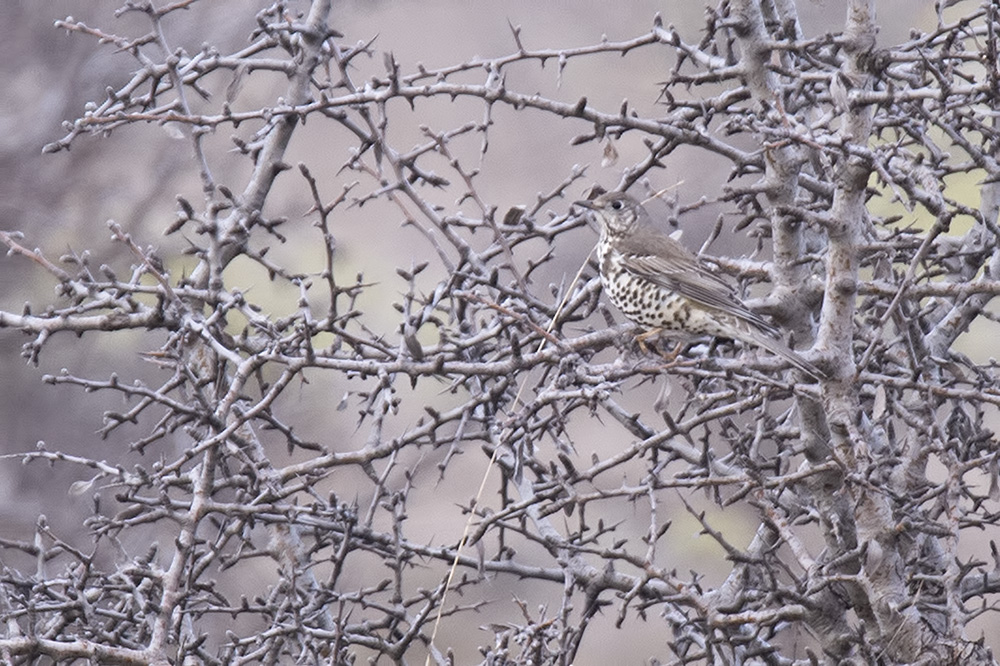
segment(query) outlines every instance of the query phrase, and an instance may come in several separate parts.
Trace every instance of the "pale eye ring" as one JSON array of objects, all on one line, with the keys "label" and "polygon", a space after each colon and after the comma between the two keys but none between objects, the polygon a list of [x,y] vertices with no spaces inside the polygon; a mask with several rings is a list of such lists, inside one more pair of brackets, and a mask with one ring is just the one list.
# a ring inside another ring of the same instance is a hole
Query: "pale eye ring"
[{"label": "pale eye ring", "polygon": [[616,200],[611,203],[611,208],[617,211],[622,209],[623,205],[621,201]]}]

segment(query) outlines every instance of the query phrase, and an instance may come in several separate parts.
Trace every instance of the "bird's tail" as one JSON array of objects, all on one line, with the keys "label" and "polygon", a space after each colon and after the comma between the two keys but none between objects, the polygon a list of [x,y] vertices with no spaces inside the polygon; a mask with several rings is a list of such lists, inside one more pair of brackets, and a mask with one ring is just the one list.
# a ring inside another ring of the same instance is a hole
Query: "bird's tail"
[{"label": "bird's tail", "polygon": [[740,337],[744,339],[749,338],[751,342],[765,349],[786,360],[793,366],[813,379],[818,381],[826,378],[826,374],[815,365],[803,358],[781,341],[773,338],[760,331],[752,330],[744,331]]}]

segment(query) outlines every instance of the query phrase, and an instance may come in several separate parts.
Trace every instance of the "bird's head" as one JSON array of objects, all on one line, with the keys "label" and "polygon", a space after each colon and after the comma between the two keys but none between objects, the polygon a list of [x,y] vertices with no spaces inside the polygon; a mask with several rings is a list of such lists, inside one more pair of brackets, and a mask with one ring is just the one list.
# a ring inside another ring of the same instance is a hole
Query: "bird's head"
[{"label": "bird's head", "polygon": [[640,202],[630,195],[619,192],[609,192],[600,195],[591,200],[576,201],[575,204],[591,210],[600,225],[602,235],[608,237],[619,237],[629,233],[642,223],[643,219],[647,215]]}]

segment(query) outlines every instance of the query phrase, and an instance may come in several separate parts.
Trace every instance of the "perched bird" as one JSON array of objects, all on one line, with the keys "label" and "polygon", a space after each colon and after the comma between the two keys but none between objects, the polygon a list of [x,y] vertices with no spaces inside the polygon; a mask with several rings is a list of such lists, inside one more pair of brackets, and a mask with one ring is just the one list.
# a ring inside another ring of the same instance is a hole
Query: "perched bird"
[{"label": "perched bird", "polygon": [[647,338],[666,330],[736,339],[769,350],[814,379],[824,377],[821,370],[795,353],[777,338],[779,331],[760,316],[746,307],[728,284],[694,254],[655,226],[650,216],[638,200],[625,193],[611,192],[600,195],[591,201],[577,201],[576,204],[592,210],[600,224],[600,239],[597,246],[600,273],[603,286],[611,300],[631,321],[650,330],[637,337],[642,347]]}]

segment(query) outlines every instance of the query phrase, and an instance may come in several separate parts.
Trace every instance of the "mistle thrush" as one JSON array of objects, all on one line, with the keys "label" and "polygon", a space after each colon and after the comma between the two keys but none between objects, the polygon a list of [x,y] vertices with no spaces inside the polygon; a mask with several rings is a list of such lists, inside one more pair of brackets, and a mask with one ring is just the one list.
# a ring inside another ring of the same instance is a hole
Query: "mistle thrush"
[{"label": "mistle thrush", "polygon": [[628,194],[611,192],[577,204],[594,211],[600,224],[600,238],[597,249],[602,284],[611,301],[633,322],[650,330],[639,336],[640,343],[650,336],[665,330],[735,339],[769,350],[814,379],[825,376],[816,366],[802,358],[776,338],[778,330],[743,304],[730,285],[685,247],[657,228],[641,203]]}]

